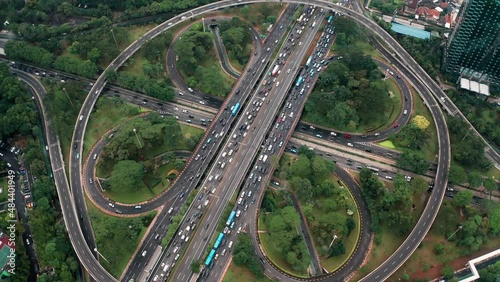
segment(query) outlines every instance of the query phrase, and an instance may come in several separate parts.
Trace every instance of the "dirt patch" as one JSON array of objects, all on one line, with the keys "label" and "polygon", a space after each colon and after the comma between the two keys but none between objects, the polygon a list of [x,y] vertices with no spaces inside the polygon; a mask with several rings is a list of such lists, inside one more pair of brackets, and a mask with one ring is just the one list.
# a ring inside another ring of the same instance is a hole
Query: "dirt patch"
[{"label": "dirt patch", "polygon": [[167,176],[171,174],[173,174],[178,175],[179,173],[179,171],[174,169],[175,170],[171,170],[166,173],[165,176]]},{"label": "dirt patch", "polygon": [[12,140],[11,144],[17,148],[25,149],[27,146],[28,142],[28,138],[25,136],[17,136]]}]

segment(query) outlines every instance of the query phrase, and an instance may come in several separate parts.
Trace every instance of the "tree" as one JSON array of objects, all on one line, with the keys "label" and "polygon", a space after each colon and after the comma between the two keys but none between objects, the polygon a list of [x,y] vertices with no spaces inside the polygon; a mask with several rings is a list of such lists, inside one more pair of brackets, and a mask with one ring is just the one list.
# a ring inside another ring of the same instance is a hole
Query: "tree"
[{"label": "tree", "polygon": [[298,159],[294,161],[290,169],[291,173],[294,175],[302,178],[306,178],[310,176],[311,172],[311,166],[309,158],[307,156],[303,156],[299,155]]},{"label": "tree", "polygon": [[435,245],[434,248],[434,253],[437,255],[441,255],[443,253],[444,249],[444,245],[441,243],[439,243]]},{"label": "tree", "polygon": [[404,150],[397,162],[397,166],[400,168],[414,172],[420,174],[422,174],[426,172],[428,168],[428,164],[424,157],[418,152],[411,151],[409,150]]},{"label": "tree", "polygon": [[441,271],[441,275],[443,275],[443,277],[447,279],[451,279],[454,275],[454,270],[451,265],[450,266],[449,264],[444,267],[443,267]]},{"label": "tree", "polygon": [[416,126],[422,130],[423,130],[427,129],[430,124],[430,123],[424,116],[420,115],[416,115],[412,120],[412,123],[416,125]]},{"label": "tree", "polygon": [[494,179],[492,178],[485,178],[484,181],[484,186],[489,193],[490,191],[490,193],[497,189],[497,185]]},{"label": "tree", "polygon": [[110,185],[112,190],[118,192],[129,192],[136,191],[141,184],[144,173],[144,169],[143,165],[132,160],[124,160],[118,162],[113,168],[111,175],[108,181]]},{"label": "tree", "polygon": [[451,165],[449,172],[449,180],[448,178],[449,183],[456,184],[461,184],[467,181],[465,170],[460,166],[455,165]]},{"label": "tree", "polygon": [[201,272],[200,271],[201,266],[201,262],[198,260],[193,260],[191,263],[190,267],[192,272],[197,273]]},{"label": "tree", "polygon": [[473,197],[473,193],[471,191],[467,190],[462,190],[457,193],[456,193],[454,198],[453,199],[453,204],[459,207],[465,207],[469,205],[472,201]]},{"label": "tree", "polygon": [[420,193],[425,192],[428,188],[428,183],[422,177],[418,176],[414,178],[413,179],[411,182],[411,187],[415,194],[416,193]]},{"label": "tree", "polygon": [[475,171],[473,171],[467,174],[467,178],[469,183],[469,187],[475,189],[479,188],[482,185],[483,179],[481,174]]},{"label": "tree", "polygon": [[494,235],[496,235],[500,233],[500,208],[495,208],[488,217],[489,219],[489,227],[491,231]]}]

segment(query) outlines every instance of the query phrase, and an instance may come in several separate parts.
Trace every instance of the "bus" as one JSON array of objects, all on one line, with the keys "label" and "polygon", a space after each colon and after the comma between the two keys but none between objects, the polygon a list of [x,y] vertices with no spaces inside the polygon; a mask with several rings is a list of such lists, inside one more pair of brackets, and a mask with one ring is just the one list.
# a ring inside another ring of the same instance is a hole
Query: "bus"
[{"label": "bus", "polygon": [[234,219],[236,212],[237,211],[233,210],[230,215],[227,221],[226,222],[226,226],[229,226],[232,222]]},{"label": "bus", "polygon": [[222,242],[224,236],[225,235],[221,232],[218,237],[214,245],[214,250],[219,248]]},{"label": "bus", "polygon": [[378,173],[380,171],[378,170],[380,169],[376,168],[370,166],[367,166],[367,168],[374,172]]},{"label": "bus", "polygon": [[236,116],[237,113],[239,109],[240,105],[239,101],[233,108],[232,111],[232,116]]},{"label": "bus", "polygon": [[298,17],[297,22],[300,22],[298,23],[302,22],[303,18],[304,18],[304,14],[301,14],[299,18]]},{"label": "bus", "polygon": [[328,19],[327,23],[331,23],[333,18],[333,17],[331,14]]},{"label": "bus", "polygon": [[271,73],[272,76],[276,76],[277,72],[278,74],[279,66],[277,65],[276,64]]},{"label": "bus", "polygon": [[310,56],[307,61],[306,63],[306,67],[309,67],[311,63],[312,59],[312,56]]},{"label": "bus", "polygon": [[205,266],[208,267],[210,266],[214,257],[216,252],[215,249],[212,249],[207,258],[205,261]]},{"label": "bus", "polygon": [[297,81],[295,86],[298,87],[302,84],[303,80],[304,79],[300,76]]}]

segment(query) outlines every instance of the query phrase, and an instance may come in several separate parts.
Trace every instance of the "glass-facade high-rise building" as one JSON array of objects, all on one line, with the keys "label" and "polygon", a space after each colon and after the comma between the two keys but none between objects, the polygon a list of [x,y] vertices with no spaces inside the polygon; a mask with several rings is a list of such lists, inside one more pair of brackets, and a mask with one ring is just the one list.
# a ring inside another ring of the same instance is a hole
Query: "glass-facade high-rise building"
[{"label": "glass-facade high-rise building", "polygon": [[462,76],[474,78],[479,81],[483,81],[487,83],[500,84],[500,0],[465,0],[457,17],[457,23],[449,37],[448,41],[443,65],[445,72],[455,78]]}]

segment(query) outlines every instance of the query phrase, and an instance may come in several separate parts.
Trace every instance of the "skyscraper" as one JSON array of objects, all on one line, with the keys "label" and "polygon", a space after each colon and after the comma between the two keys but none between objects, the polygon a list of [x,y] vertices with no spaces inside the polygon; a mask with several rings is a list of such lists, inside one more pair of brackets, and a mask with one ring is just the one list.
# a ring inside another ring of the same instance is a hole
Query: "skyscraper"
[{"label": "skyscraper", "polygon": [[465,0],[457,17],[458,21],[451,34],[447,43],[443,67],[446,73],[455,79],[461,76],[469,77],[479,81],[500,85],[500,0]]}]

